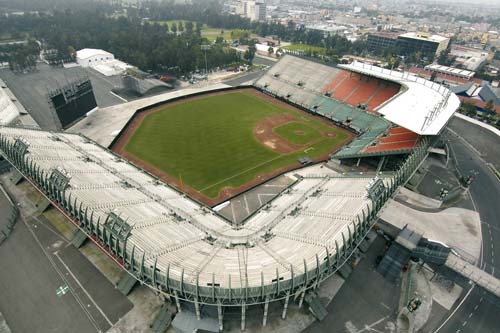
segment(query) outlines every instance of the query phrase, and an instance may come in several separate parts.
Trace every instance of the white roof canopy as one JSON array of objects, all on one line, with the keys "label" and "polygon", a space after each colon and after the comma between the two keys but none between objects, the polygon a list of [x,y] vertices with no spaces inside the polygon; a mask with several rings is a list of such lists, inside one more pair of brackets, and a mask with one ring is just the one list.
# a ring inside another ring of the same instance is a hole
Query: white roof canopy
[{"label": "white roof canopy", "polygon": [[380,106],[376,111],[381,114],[388,120],[400,126],[408,129],[420,135],[437,135],[445,126],[454,113],[458,108],[460,104],[458,97],[447,88],[437,83],[427,80],[406,72],[401,72],[387,69],[358,62],[354,62],[348,65],[340,65],[338,66],[348,70],[394,82],[402,85],[405,89],[401,92]]}]

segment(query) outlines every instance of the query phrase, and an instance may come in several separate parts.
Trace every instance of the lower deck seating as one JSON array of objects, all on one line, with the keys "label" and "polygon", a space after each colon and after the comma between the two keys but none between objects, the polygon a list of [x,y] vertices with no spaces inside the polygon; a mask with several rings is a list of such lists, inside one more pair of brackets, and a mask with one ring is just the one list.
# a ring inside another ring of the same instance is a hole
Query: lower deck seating
[{"label": "lower deck seating", "polygon": [[419,135],[401,127],[390,128],[387,135],[380,138],[372,145],[366,148],[363,152],[366,153],[384,152],[395,151],[402,151],[414,149],[418,144],[420,137]]}]

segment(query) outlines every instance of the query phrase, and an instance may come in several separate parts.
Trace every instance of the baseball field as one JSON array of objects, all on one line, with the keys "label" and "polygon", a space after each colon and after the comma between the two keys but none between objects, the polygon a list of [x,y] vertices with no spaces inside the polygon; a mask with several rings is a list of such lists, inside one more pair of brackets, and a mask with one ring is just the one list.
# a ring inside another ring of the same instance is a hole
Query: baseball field
[{"label": "baseball field", "polygon": [[252,89],[243,89],[234,91],[213,93],[170,103],[139,114],[127,128],[113,149],[147,170],[170,183],[173,183],[187,193],[208,204],[215,204],[273,176],[300,165],[298,159],[305,156],[313,160],[327,159],[328,155],[339,148],[352,138],[352,134],[329,123]]}]

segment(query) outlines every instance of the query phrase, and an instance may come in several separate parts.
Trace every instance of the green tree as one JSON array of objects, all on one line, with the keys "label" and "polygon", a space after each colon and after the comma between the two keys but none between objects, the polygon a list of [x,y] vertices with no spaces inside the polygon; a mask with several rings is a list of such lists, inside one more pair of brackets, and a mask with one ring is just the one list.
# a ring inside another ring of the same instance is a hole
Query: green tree
[{"label": "green tree", "polygon": [[186,30],[186,33],[191,34],[193,33],[193,23],[191,21],[187,21],[185,26]]},{"label": "green tree", "polygon": [[484,108],[485,112],[489,114],[493,114],[495,113],[495,109],[494,102],[491,98],[486,104]]},{"label": "green tree", "polygon": [[248,48],[244,55],[244,59],[251,65],[255,56],[256,50],[255,42],[252,42],[248,47]]},{"label": "green tree", "polygon": [[470,117],[475,117],[477,113],[476,108],[476,107],[473,103],[469,102],[463,102],[460,109],[461,109],[463,113]]}]

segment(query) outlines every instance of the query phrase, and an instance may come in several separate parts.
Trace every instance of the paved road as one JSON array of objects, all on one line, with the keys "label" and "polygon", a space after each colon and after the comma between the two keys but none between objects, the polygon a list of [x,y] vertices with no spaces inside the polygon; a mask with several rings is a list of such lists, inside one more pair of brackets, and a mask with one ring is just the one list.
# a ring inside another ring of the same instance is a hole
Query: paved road
[{"label": "paved road", "polygon": [[[133,307],[132,303],[117,291],[114,287],[94,266],[43,218],[37,218],[19,221],[12,234],[0,247],[0,309],[13,332],[74,332],[78,333],[89,332],[106,331]],[[57,293],[60,287],[64,292]]]},{"label": "paved road", "polygon": [[365,257],[354,270],[327,308],[328,316],[321,322],[315,322],[304,332],[313,333],[330,332],[334,333],[347,332],[385,332],[390,333],[395,332],[395,327],[393,314],[397,309],[400,291],[400,286],[389,282],[375,271],[375,258],[384,252],[385,240],[378,236],[367,252]]},{"label": "paved road", "polygon": [[261,65],[272,66],[276,63],[276,61],[270,60],[266,58],[261,57],[257,55],[256,55],[253,61],[253,64]]},{"label": "paved road", "polygon": [[256,80],[262,76],[265,72],[265,70],[259,70],[257,71],[251,72],[237,78],[225,81],[222,83],[232,86],[238,86],[242,84],[252,80]]},{"label": "paved road", "polygon": [[[500,218],[500,207],[499,203],[500,193],[500,183],[480,158],[459,139],[451,136],[450,143],[452,148],[456,155],[459,168],[465,172],[475,170],[479,172],[476,180],[470,187],[470,193],[477,209],[481,216],[483,240],[483,261],[487,271],[500,273]],[[479,288],[474,288],[460,305],[454,314],[438,332],[460,333],[473,332],[496,333],[500,331],[500,323],[498,319],[500,307],[491,303],[484,298]]]}]

